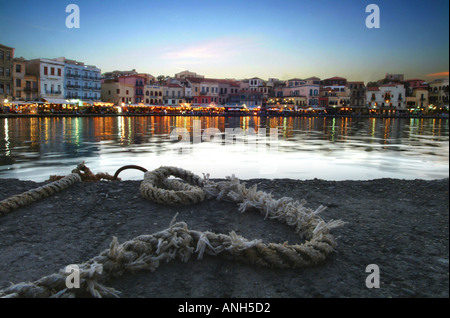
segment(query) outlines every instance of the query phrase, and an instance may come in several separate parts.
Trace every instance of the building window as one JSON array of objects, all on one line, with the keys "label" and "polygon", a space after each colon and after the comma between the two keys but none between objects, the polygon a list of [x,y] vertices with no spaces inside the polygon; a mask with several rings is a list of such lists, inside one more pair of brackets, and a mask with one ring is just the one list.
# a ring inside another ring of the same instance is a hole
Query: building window
[{"label": "building window", "polygon": [[17,87],[21,87],[21,79],[16,79],[16,85]]},{"label": "building window", "polygon": [[10,85],[8,84],[6,84],[6,94],[10,94]]},{"label": "building window", "polygon": [[10,76],[10,70],[11,69],[7,68],[5,70],[5,76],[8,77]]},{"label": "building window", "polygon": [[58,68],[58,76],[61,76],[61,70],[62,69]]},{"label": "building window", "polygon": [[0,83],[0,94],[4,94],[4,84],[2,83]]},{"label": "building window", "polygon": [[120,94],[120,89],[117,89],[116,92],[118,94]]},{"label": "building window", "polygon": [[4,76],[4,68],[2,67],[0,67],[0,76]]},{"label": "building window", "polygon": [[4,51],[0,50],[0,59],[3,60],[4,58]]},{"label": "building window", "polygon": [[48,75],[48,67],[46,66],[44,66],[44,75]]},{"label": "building window", "polygon": [[6,52],[6,59],[8,62],[11,58],[11,53],[10,52]]},{"label": "building window", "polygon": [[16,64],[16,73],[21,73],[21,65],[20,64]]}]

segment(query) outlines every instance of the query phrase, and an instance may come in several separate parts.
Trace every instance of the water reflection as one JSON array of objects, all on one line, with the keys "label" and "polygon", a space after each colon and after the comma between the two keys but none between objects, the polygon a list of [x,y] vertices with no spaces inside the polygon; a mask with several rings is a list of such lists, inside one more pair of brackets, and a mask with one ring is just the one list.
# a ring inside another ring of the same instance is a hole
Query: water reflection
[{"label": "water reflection", "polygon": [[[114,173],[116,169],[126,164],[137,164],[152,169],[164,164],[180,166],[198,173],[209,172],[214,177],[224,177],[233,173],[242,178],[292,178],[303,179],[320,178],[332,180],[355,179],[371,179],[384,177],[430,179],[448,177],[449,129],[447,119],[350,118],[279,117],[270,118],[252,117],[202,117],[157,116],[151,117],[16,118],[0,119],[0,178],[10,177],[40,181],[47,179],[50,174],[66,174],[78,163],[84,160],[93,171]],[[190,138],[183,148],[175,141],[171,141],[170,134],[176,128],[185,131]],[[228,144],[224,138],[225,131],[240,127],[246,134],[235,140],[235,144]],[[216,135],[208,142],[201,142],[201,132],[208,128],[218,130],[222,135]],[[127,179],[142,179],[142,172],[128,172],[123,177]],[[276,130],[276,143],[270,133],[271,128]]]}]

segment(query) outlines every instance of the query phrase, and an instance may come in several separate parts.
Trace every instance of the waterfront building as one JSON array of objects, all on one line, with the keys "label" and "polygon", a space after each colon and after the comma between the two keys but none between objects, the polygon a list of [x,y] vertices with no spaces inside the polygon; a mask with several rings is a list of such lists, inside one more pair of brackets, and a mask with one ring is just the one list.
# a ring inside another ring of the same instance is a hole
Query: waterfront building
[{"label": "waterfront building", "polygon": [[291,110],[299,112],[306,112],[308,109],[307,100],[307,96],[294,96],[292,97],[271,97],[267,99],[266,110],[270,112],[272,111],[276,111],[280,112],[284,110]]},{"label": "waterfront building", "polygon": [[101,88],[101,99],[103,102],[112,103],[117,106],[128,104],[133,104],[135,99],[134,93],[135,89],[134,84],[131,84],[120,82],[116,79],[110,79],[106,80],[103,78]]},{"label": "waterfront building", "polygon": [[39,98],[44,99],[47,101],[51,101],[56,104],[65,104],[64,75],[64,63],[60,61],[49,59],[40,58],[26,61],[26,72],[27,74],[36,76],[39,80]]},{"label": "waterfront building", "polygon": [[443,108],[444,107],[448,109],[449,105],[449,78],[439,78],[441,79],[436,79],[429,83],[429,102],[435,106],[439,108]]},{"label": "waterfront building", "polygon": [[219,95],[219,85],[217,81],[213,79],[203,79],[200,84],[200,95],[203,96],[209,96],[211,101],[209,102],[217,104],[218,103]]},{"label": "waterfront building", "polygon": [[405,96],[406,92],[403,84],[398,83],[394,84],[386,84],[379,87],[367,87],[366,97],[367,105],[370,112],[380,114],[385,114],[387,115],[397,113],[402,113],[406,112],[406,107]]},{"label": "waterfront building", "polygon": [[34,75],[27,74],[26,69],[26,60],[22,57],[18,58],[14,58],[13,77],[13,99],[16,101],[39,101],[38,78]]},{"label": "waterfront building", "polygon": [[13,99],[17,101],[20,100],[24,100],[25,96],[25,94],[24,87],[25,89],[26,60],[22,57],[18,58],[14,58],[13,63],[13,89],[12,94],[13,92]]},{"label": "waterfront building", "polygon": [[[122,83],[133,87],[134,92],[133,93],[133,97],[134,99],[132,103],[136,104],[140,103],[144,103],[145,99],[144,90],[146,85],[153,82],[154,77],[149,74],[143,73],[136,74],[127,76],[121,76],[116,79],[119,83]],[[126,98],[130,97],[127,94]]]},{"label": "waterfront building", "polygon": [[276,85],[273,90],[272,96],[277,97],[306,97],[308,107],[318,108],[319,104],[319,99],[320,81],[315,80],[318,78],[311,78],[303,80],[303,79],[295,78],[288,80],[281,84]]},{"label": "waterfront building", "polygon": [[200,104],[207,105],[211,104],[211,96],[194,96],[193,99],[193,103],[196,104]]},{"label": "waterfront building", "polygon": [[186,102],[184,94],[184,88],[182,85],[178,84],[165,84],[163,87],[163,103],[166,105],[180,105]]},{"label": "waterfront building", "polygon": [[248,79],[248,90],[251,91],[259,91],[259,89],[257,88],[264,86],[264,80],[261,80],[263,79],[256,77],[252,77],[254,78]]},{"label": "waterfront building", "polygon": [[248,79],[244,79],[239,82],[240,86],[240,91],[245,91],[250,90],[249,80]]},{"label": "waterfront building", "polygon": [[190,92],[192,97],[192,101],[199,104],[214,103],[219,105],[223,105],[229,103],[239,103],[240,101],[239,93],[241,89],[240,83],[234,80],[222,79],[200,78],[186,78],[187,82],[186,87],[189,87]]},{"label": "waterfront building", "polygon": [[144,102],[145,104],[156,105],[162,105],[163,101],[164,87],[159,85],[153,84],[147,84],[144,89],[145,98]]},{"label": "waterfront building", "polygon": [[185,91],[185,98],[187,103],[192,103],[193,99],[192,88],[188,82],[185,82],[183,86]]},{"label": "waterfront building", "polygon": [[406,108],[411,112],[420,112],[423,114],[427,114],[429,111],[429,96],[428,87],[424,86],[424,87],[419,86],[417,87],[412,88],[412,92],[408,93],[407,92],[406,103]]},{"label": "waterfront building", "polygon": [[263,93],[259,92],[260,91],[248,90],[241,90],[239,94],[240,94],[240,103],[248,108],[257,108],[262,106],[263,98]]},{"label": "waterfront building", "polygon": [[227,80],[223,79],[225,80],[217,80],[218,82],[219,91],[218,104],[220,105],[224,105],[231,102],[239,102],[239,91],[240,85],[235,81],[231,80]]},{"label": "waterfront building", "polygon": [[[328,113],[346,112],[351,111],[350,106],[350,90],[348,86],[347,88],[346,82],[339,80],[339,85],[336,84],[332,85],[325,85],[321,86],[320,91],[320,106],[326,109]],[[329,81],[325,83],[330,83]]]},{"label": "waterfront building", "polygon": [[348,81],[347,86],[349,90],[349,105],[352,111],[356,113],[365,113],[367,109],[366,104],[366,87],[363,81]]},{"label": "waterfront building", "polygon": [[14,48],[8,47],[4,45],[0,44],[0,102],[4,102],[6,100],[13,100],[13,77],[14,55]]},{"label": "waterfront building", "polygon": [[228,101],[227,103],[236,103],[234,104],[240,103],[240,93],[239,95],[240,87],[240,83],[238,82],[233,81],[231,82],[230,83],[230,92],[227,97]]},{"label": "waterfront building", "polygon": [[189,87],[190,89],[190,94],[192,94],[188,97],[195,103],[197,103],[195,97],[200,97],[200,84],[202,80],[201,78],[192,77],[188,77],[187,79],[186,77],[186,82],[185,87]]},{"label": "waterfront building", "polygon": [[263,79],[256,77],[252,77],[254,78],[247,79],[243,81],[242,82],[240,86],[242,92],[243,91],[251,91],[258,92],[262,93],[263,97],[267,98],[273,94],[273,81],[269,84],[265,81]]},{"label": "waterfront building", "polygon": [[64,98],[69,99],[79,99],[85,101],[99,101],[101,98],[101,70],[95,66],[87,65],[81,62],[60,57],[52,60],[62,62],[64,65]]}]

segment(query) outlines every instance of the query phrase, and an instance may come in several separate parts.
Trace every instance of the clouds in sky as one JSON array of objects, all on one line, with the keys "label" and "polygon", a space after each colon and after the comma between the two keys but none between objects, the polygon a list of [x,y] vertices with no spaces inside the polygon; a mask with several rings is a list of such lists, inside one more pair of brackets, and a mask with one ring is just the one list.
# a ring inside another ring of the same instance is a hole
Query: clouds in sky
[{"label": "clouds in sky", "polygon": [[160,57],[162,60],[183,61],[187,61],[191,62],[220,59],[222,60],[237,56],[241,54],[257,48],[258,44],[253,40],[236,37],[226,37],[222,38],[218,38],[210,40],[196,42],[186,45],[172,46],[164,49]]}]

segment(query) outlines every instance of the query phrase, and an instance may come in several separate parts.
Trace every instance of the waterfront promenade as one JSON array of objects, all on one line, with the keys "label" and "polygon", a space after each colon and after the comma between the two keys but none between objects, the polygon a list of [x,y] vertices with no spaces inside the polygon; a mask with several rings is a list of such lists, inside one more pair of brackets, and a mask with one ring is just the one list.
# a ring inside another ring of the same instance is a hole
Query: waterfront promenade
[{"label": "waterfront promenade", "polygon": [[325,114],[321,113],[317,114],[249,114],[223,113],[216,114],[200,113],[193,113],[195,114],[187,113],[183,114],[177,113],[120,113],[55,113],[33,114],[0,113],[0,118],[28,118],[67,117],[109,117],[132,116],[144,117],[149,116],[156,116],[160,117],[165,116],[175,116],[198,117],[322,117],[339,118],[343,117],[358,118],[441,118],[448,119],[450,115],[445,113],[439,114],[430,114],[426,115],[420,114],[397,114],[393,115],[375,114]]}]

